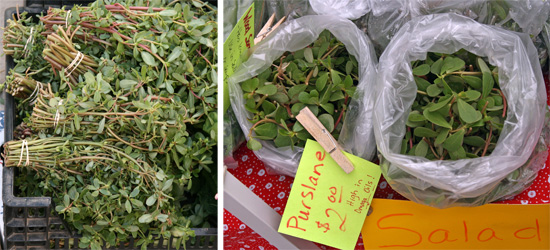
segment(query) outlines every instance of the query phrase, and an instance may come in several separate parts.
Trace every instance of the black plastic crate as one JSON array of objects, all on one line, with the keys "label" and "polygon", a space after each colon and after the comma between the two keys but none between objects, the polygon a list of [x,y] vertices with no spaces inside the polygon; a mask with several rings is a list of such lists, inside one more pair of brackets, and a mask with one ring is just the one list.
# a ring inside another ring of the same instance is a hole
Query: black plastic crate
[{"label": "black plastic crate", "polygon": [[46,9],[50,7],[56,8],[60,8],[63,6],[71,7],[75,5],[86,5],[89,3],[93,2],[93,0],[26,0],[25,2],[25,6],[30,7],[44,8]]},{"label": "black plastic crate", "polygon": [[[14,191],[14,180],[17,170],[16,168],[8,168],[2,167],[3,174],[2,187],[2,192],[4,207],[4,232],[5,238],[2,239],[2,248],[8,250],[32,250],[55,249],[83,249],[78,247],[79,235],[70,231],[68,225],[58,216],[52,216],[53,207],[51,197],[16,197]],[[180,249],[192,250],[199,249],[217,249],[217,228],[194,228],[196,236],[185,243]],[[4,92],[5,107],[4,128],[4,135],[5,141],[12,140],[15,126],[15,102],[12,96]],[[177,248],[173,245],[176,239],[164,240],[161,236],[155,243],[147,245],[149,250],[173,250]],[[19,8],[20,13],[25,12],[35,16],[46,12],[48,7],[33,7]],[[126,243],[118,246],[104,249],[140,249],[135,246],[136,239],[131,239]],[[16,11],[15,7],[6,9],[5,14],[4,27]],[[15,65],[11,56],[6,56],[6,75]]]}]

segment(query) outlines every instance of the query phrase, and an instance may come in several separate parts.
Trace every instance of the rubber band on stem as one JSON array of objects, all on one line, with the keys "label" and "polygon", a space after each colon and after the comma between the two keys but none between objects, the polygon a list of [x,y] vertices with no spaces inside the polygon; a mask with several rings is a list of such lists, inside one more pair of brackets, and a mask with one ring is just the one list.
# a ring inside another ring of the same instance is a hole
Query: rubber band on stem
[{"label": "rubber band on stem", "polygon": [[68,74],[67,73],[67,77],[71,75],[73,72],[80,64],[84,58],[84,54],[79,51],[78,52],[76,56],[70,64],[65,68],[68,70],[70,70]]},{"label": "rubber band on stem", "polygon": [[23,140],[21,146],[21,152],[19,161],[17,165],[18,166],[20,166],[21,163],[23,158],[23,152],[25,149],[26,153],[26,159],[25,166],[28,166],[30,162],[29,157],[28,143],[27,140]]},{"label": "rubber band on stem", "polygon": [[69,10],[68,9],[67,14],[65,21],[65,26],[68,27],[68,20],[71,14],[71,10]]},{"label": "rubber band on stem", "polygon": [[27,102],[25,101],[30,100],[29,104],[34,105],[36,101],[43,84],[41,82],[37,81],[36,82],[36,86],[35,88],[29,97],[22,102]]},{"label": "rubber band on stem", "polygon": [[29,43],[31,43],[31,47],[34,42],[33,36],[34,28],[35,27],[31,27],[30,34],[26,42],[23,50],[25,51],[25,56],[28,56],[28,54],[30,50],[31,49],[27,50],[27,48]]},{"label": "rubber band on stem", "polygon": [[56,113],[54,119],[54,126],[55,128],[58,124],[60,117],[59,106],[62,105],[63,100],[60,100],[58,103],[58,107],[56,111]]}]

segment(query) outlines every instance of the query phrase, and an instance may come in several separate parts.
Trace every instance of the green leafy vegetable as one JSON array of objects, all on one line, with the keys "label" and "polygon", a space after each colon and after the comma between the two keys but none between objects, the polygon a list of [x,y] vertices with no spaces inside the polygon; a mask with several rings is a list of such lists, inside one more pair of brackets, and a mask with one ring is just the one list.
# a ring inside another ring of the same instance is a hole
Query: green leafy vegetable
[{"label": "green leafy vegetable", "polygon": [[358,65],[354,57],[347,52],[342,43],[336,40],[328,31],[323,31],[315,42],[299,51],[292,53],[288,52],[273,62],[273,67],[251,79],[244,81],[240,84],[243,91],[247,111],[251,112],[253,119],[249,120],[253,124],[249,134],[248,147],[253,150],[258,150],[263,146],[258,140],[272,141],[276,147],[298,146],[303,147],[307,139],[312,137],[294,118],[304,106],[310,108],[324,126],[336,139],[339,135],[346,110],[358,82]]},{"label": "green leafy vegetable", "polygon": [[418,89],[417,96],[406,123],[409,132],[403,142],[401,149],[402,154],[421,156],[433,160],[453,160],[485,156],[491,153],[495,146],[501,131],[506,108],[505,96],[494,82],[498,77],[496,73],[497,69],[487,64],[484,59],[466,51],[462,50],[452,55],[429,53],[426,60],[413,62],[413,72]]}]

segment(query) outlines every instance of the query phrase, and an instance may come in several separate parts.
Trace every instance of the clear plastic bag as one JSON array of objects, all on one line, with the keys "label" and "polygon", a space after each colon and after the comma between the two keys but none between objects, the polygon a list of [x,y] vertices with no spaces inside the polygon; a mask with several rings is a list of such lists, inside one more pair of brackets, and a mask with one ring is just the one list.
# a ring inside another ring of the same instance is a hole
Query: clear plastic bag
[{"label": "clear plastic bag", "polygon": [[[548,129],[546,95],[544,82],[535,47],[528,35],[509,31],[492,26],[484,25],[466,17],[454,14],[435,14],[415,18],[405,24],[392,40],[380,58],[377,81],[378,93],[373,116],[375,134],[383,173],[391,187],[414,202],[441,208],[456,206],[477,206],[516,194],[531,184],[537,173],[543,166],[547,151],[549,133]],[[400,154],[401,143],[406,131],[405,124],[417,93],[417,87],[412,74],[411,61],[425,60],[427,52],[451,54],[462,48],[483,57],[487,57],[490,64],[498,67],[499,83],[508,103],[508,110],[504,126],[495,148],[491,155],[473,159],[430,161],[423,157],[409,156]]]},{"label": "clear plastic bag", "polygon": [[238,148],[245,140],[244,136],[237,121],[232,109],[228,109],[225,113],[223,117],[224,121],[223,128],[223,136],[224,144],[223,142],[224,158],[224,165],[231,169],[238,167],[238,162],[233,156],[234,153]]},{"label": "clear plastic bag", "polygon": [[[374,83],[376,58],[370,42],[366,35],[361,31],[349,20],[335,16],[310,15],[288,21],[283,24],[264,40],[252,48],[253,52],[247,61],[242,64],[232,76],[228,79],[231,103],[238,121],[247,139],[252,125],[249,121],[250,113],[246,111],[240,83],[259,74],[272,65],[273,61],[280,57],[286,51],[292,52],[302,49],[316,40],[322,31],[327,30],[346,46],[347,51],[357,59],[359,67],[359,81],[355,96],[360,96],[365,93],[370,95]],[[294,176],[296,172],[303,149],[298,147],[276,148],[273,143],[260,140],[263,146],[260,150],[255,151],[256,156],[277,173]],[[371,98],[359,98],[353,97],[345,119],[342,134],[346,133],[351,134],[356,129],[348,124],[354,124],[354,118],[349,111],[357,113],[361,106],[372,106],[372,104],[362,104],[363,101],[368,102]],[[376,148],[371,123],[365,126],[371,129],[367,131],[362,131],[366,138],[373,138],[369,141],[362,139],[364,151],[368,152],[372,156]],[[348,142],[352,140],[351,136],[340,136],[339,141],[346,148]],[[371,113],[361,112],[363,119],[371,120]]]},{"label": "clear plastic bag", "polygon": [[[255,18],[254,23],[255,37],[271,15],[275,13],[276,21],[286,15],[290,20],[312,12],[307,0],[292,0],[283,2],[274,0],[236,0],[234,1],[226,1],[224,8],[224,41],[227,39],[239,19],[248,9],[253,4],[255,5],[254,12]],[[230,169],[238,167],[237,160],[233,158],[233,153],[244,140],[244,136],[232,111],[228,110],[224,115],[224,121],[223,125],[224,129],[224,164]]]},{"label": "clear plastic bag", "polygon": [[357,19],[371,11],[370,10],[370,2],[367,0],[309,0],[310,5],[315,12],[321,15],[334,15],[353,20]]},{"label": "clear plastic bag", "polygon": [[546,20],[550,12],[550,2],[546,1],[532,0],[521,1],[515,0],[498,1],[486,0],[458,0],[454,1],[446,0],[370,0],[371,13],[358,20],[359,27],[366,27],[368,34],[379,51],[382,51],[387,45],[393,36],[403,24],[415,17],[423,15],[441,13],[455,13],[469,17],[481,23],[498,26],[510,30],[524,32],[536,37],[541,31]]}]

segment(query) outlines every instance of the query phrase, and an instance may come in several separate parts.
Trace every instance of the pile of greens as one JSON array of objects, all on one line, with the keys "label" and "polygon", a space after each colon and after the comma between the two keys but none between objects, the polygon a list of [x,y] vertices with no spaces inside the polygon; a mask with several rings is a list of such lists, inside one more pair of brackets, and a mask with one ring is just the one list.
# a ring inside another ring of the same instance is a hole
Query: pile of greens
[{"label": "pile of greens", "polygon": [[406,135],[402,142],[401,153],[423,157],[433,160],[460,159],[482,157],[490,154],[495,147],[502,129],[505,119],[507,106],[506,99],[498,85],[498,68],[489,65],[480,57],[466,51],[462,50],[452,55],[436,53],[428,53],[426,60],[412,62],[412,72],[418,88],[417,95],[406,123],[407,127]]},{"label": "pile of greens", "polygon": [[272,141],[276,147],[304,147],[307,139],[312,137],[294,117],[306,106],[313,112],[328,131],[337,139],[342,127],[346,110],[358,82],[358,64],[356,60],[334,36],[325,30],[320,35],[317,40],[305,48],[292,53],[287,52],[277,60],[273,62],[273,67],[267,69],[257,76],[241,83],[241,87],[244,93],[245,105],[246,110],[252,113],[253,117],[249,120],[253,125],[249,132],[249,140],[247,144],[250,149],[257,150],[263,147],[258,140]]},{"label": "pile of greens", "polygon": [[217,102],[217,33],[217,8],[197,0],[157,1],[133,0],[116,2],[99,0],[87,6],[76,6],[71,9],[50,9],[37,23],[23,13],[14,18],[5,29],[4,50],[15,59],[16,65],[10,72],[5,84],[7,92],[15,96],[18,104],[18,119],[24,122],[16,128],[16,140],[5,143],[3,155],[6,167],[21,167],[15,184],[22,187],[20,196],[51,196],[57,212],[83,237],[78,241],[81,248],[102,249],[103,245],[118,246],[133,237],[142,248],[160,237],[167,239],[177,237],[176,247],[194,234],[190,227],[215,227],[217,209],[214,197],[216,192]]}]

